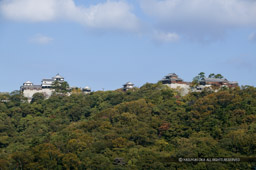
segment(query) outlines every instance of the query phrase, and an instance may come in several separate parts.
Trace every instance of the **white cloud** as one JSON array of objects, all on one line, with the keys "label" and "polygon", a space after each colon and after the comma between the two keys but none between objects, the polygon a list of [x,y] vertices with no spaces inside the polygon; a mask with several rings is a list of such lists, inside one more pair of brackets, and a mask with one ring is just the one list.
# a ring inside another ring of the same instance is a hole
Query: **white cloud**
[{"label": "white cloud", "polygon": [[248,38],[251,42],[252,41],[256,42],[256,33],[254,32],[255,33],[251,33]]},{"label": "white cloud", "polygon": [[153,39],[157,42],[164,43],[166,43],[175,42],[179,40],[179,35],[175,33],[171,33],[167,32],[169,33],[155,31]]},{"label": "white cloud", "polygon": [[115,2],[107,1],[106,3],[102,3],[94,6],[92,6],[89,8],[80,8],[80,15],[79,22],[81,22],[86,25],[90,27],[97,28],[118,28],[124,30],[134,30],[138,29],[139,23],[139,22],[135,15],[130,12],[131,8],[129,5],[123,2]]},{"label": "white cloud", "polygon": [[1,4],[1,9],[2,13],[6,18],[14,20],[37,21],[49,21],[55,19],[57,14],[57,1],[49,0],[4,0]]},{"label": "white cloud", "polygon": [[104,3],[99,3],[90,7],[78,6],[74,3],[74,0],[3,0],[0,6],[0,10],[3,16],[8,19],[13,20],[33,22],[43,22],[56,20],[61,19],[73,21],[83,24],[87,27],[91,28],[108,29],[116,29],[132,31],[136,31],[139,27],[139,21],[135,15],[130,11],[132,10],[131,6],[126,3],[122,1],[108,1]]},{"label": "white cloud", "polygon": [[38,34],[38,35],[35,36],[30,39],[30,42],[40,44],[47,44],[51,42],[52,40],[53,42],[53,38],[43,35]]},{"label": "white cloud", "polygon": [[165,31],[181,33],[191,38],[212,39],[218,38],[225,34],[225,31],[229,29],[245,27],[256,27],[256,0],[140,0],[142,10],[148,15],[154,18],[156,26],[160,29]]}]

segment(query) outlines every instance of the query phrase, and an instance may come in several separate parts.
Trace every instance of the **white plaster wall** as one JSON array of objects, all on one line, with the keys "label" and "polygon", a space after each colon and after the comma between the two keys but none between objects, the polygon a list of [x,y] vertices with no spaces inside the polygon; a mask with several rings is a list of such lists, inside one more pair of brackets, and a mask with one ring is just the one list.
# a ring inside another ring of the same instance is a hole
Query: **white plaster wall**
[{"label": "white plaster wall", "polygon": [[27,89],[23,91],[23,96],[29,99],[33,99],[32,98],[35,93],[39,93],[42,91],[40,90],[35,90]]},{"label": "white plaster wall", "polygon": [[185,84],[167,84],[167,86],[173,89],[179,90],[177,91],[180,92],[181,95],[183,96],[187,95],[190,91],[190,89],[191,89],[189,85]]},{"label": "white plaster wall", "polygon": [[128,89],[132,89],[133,87],[133,85],[127,85],[126,88]]},{"label": "white plaster wall", "polygon": [[43,89],[42,88],[41,93],[43,93],[47,100],[50,96],[51,96],[54,91],[53,89],[49,89],[45,88],[47,89]]},{"label": "white plaster wall", "polygon": [[40,93],[44,94],[44,95],[46,98],[47,99],[51,96],[54,90],[52,89],[45,89],[37,90],[25,89],[23,92],[23,96],[27,98],[28,98],[29,103],[31,101],[34,94],[36,93]]},{"label": "white plaster wall", "polygon": [[43,85],[52,85],[53,81],[43,81]]}]

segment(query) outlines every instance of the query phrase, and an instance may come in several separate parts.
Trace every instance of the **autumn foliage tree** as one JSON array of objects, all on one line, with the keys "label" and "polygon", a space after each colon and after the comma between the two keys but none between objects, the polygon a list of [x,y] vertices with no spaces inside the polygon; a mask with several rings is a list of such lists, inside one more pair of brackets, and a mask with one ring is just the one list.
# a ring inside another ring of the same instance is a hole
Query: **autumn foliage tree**
[{"label": "autumn foliage tree", "polygon": [[[192,92],[184,97],[160,83],[154,84],[148,83],[139,88],[129,92],[117,91],[99,91],[86,95],[79,93],[68,96],[60,93],[55,93],[48,99],[44,99],[41,94],[35,94],[31,103],[27,103],[20,94],[0,94],[0,169],[123,169],[249,169],[256,166],[255,162],[182,163],[175,162],[170,158],[187,157],[255,157],[256,151],[256,88],[249,86],[238,87],[233,89],[222,89],[217,92],[208,91]],[[68,88],[65,84],[65,88],[58,86],[60,92]],[[204,77],[203,73],[198,76]]]}]

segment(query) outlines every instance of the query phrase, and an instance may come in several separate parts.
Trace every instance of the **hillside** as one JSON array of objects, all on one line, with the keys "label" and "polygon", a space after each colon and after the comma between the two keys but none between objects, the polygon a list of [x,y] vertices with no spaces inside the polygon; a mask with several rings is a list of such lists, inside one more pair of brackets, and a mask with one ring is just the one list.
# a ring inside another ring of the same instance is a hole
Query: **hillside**
[{"label": "hillside", "polygon": [[195,162],[183,163],[172,161],[171,158],[190,157],[196,158],[217,157],[250,158],[256,155],[256,88],[248,86],[234,89],[223,89],[215,93],[207,91],[191,93],[183,97],[176,92],[161,84],[151,84],[147,83],[141,88],[126,92],[120,91],[102,91],[94,92],[88,95],[76,94],[69,96],[55,94],[45,101],[42,95],[36,94],[30,103],[26,102],[20,94],[0,94],[0,169],[133,169],[250,169],[256,166],[256,162],[241,162],[237,163],[229,162],[202,163]]}]

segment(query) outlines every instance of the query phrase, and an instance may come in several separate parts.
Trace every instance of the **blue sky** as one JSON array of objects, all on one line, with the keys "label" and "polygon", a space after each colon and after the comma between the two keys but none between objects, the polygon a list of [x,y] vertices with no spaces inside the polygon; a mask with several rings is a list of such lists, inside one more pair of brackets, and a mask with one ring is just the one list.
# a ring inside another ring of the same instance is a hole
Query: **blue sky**
[{"label": "blue sky", "polygon": [[238,81],[240,85],[256,85],[256,66],[256,0],[250,0],[115,0],[0,0],[0,91],[12,91],[18,89],[25,81],[29,80],[36,84],[40,84],[42,78],[50,78],[58,73],[65,77],[71,86],[83,87],[88,85],[94,90],[111,90],[119,88],[128,81],[132,81],[136,86],[140,86],[147,82],[155,83],[165,75],[174,72],[186,81],[191,81],[194,76],[203,71],[207,74],[214,73],[220,73],[229,80]]}]

